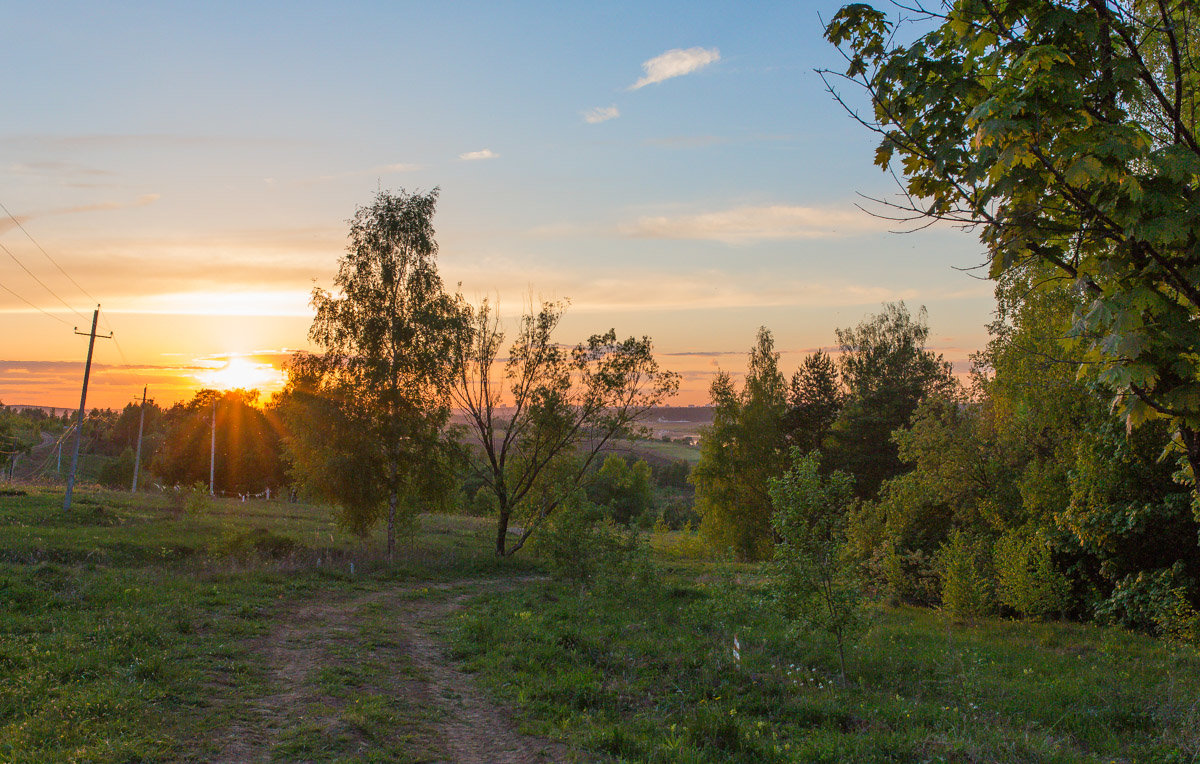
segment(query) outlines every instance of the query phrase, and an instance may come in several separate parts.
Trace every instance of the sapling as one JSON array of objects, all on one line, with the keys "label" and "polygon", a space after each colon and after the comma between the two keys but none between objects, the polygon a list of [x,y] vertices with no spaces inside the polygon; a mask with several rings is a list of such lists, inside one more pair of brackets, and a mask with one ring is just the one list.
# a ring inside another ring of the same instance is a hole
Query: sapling
[{"label": "sapling", "polygon": [[778,598],[785,612],[797,627],[819,629],[833,636],[837,644],[842,684],[846,683],[846,644],[865,627],[866,621],[860,576],[856,565],[845,552],[848,516],[854,501],[853,478],[839,471],[824,476],[819,473],[820,454],[815,451],[805,454],[793,448],[791,467],[783,476],[769,480],[769,489],[774,511],[771,524],[778,541],[771,566]]}]

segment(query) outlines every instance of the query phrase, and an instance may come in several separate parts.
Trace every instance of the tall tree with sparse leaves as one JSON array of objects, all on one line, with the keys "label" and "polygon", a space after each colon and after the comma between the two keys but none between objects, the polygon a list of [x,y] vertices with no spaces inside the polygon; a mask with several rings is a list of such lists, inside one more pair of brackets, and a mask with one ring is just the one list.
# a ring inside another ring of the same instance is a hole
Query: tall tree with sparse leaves
[{"label": "tall tree with sparse leaves", "polygon": [[[498,557],[515,554],[544,523],[578,492],[598,457],[613,440],[637,433],[640,420],[678,391],[679,375],[659,368],[649,337],[618,339],[614,330],[592,336],[573,347],[560,345],[553,337],[566,304],[547,301],[537,312],[523,315],[517,335],[503,359],[500,355],[505,338],[494,308],[485,300],[477,310],[464,307],[470,323],[459,333],[452,393],[455,404],[464,412],[482,455],[480,480],[495,498],[497,517],[495,552]],[[510,529],[518,531],[511,545],[508,538]]]},{"label": "tall tree with sparse leaves", "polygon": [[320,354],[299,354],[293,358],[282,413],[291,422],[289,444],[295,470],[310,491],[337,504],[347,525],[363,533],[383,516],[387,525],[387,557],[393,560],[398,525],[448,488],[448,452],[446,432],[450,414],[448,391],[453,378],[456,343],[465,325],[459,301],[446,293],[436,267],[437,248],[432,221],[439,192],[435,189],[427,193],[380,192],[371,205],[359,208],[350,222],[349,244],[335,279],[336,294],[316,289],[311,302],[317,311],[309,335],[313,343],[325,350]]}]

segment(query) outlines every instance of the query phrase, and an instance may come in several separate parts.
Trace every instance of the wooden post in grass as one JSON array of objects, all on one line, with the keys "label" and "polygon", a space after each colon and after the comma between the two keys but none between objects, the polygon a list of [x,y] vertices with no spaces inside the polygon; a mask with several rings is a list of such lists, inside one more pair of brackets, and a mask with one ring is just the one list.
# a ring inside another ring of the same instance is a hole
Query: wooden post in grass
[{"label": "wooden post in grass", "polygon": [[215,495],[215,439],[217,408],[217,400],[214,398],[211,428],[210,451],[210,495]]},{"label": "wooden post in grass", "polygon": [[[83,420],[85,412],[86,396],[91,366],[98,319],[99,307],[98,304],[93,313],[93,319],[90,332],[86,335],[75,329],[75,333],[84,336],[89,336],[89,343],[80,403],[76,425],[76,432],[73,452],[64,500],[64,511],[70,511],[73,490],[76,474],[81,441]],[[108,336],[103,334],[102,338],[113,338],[111,332]]]},{"label": "wooden post in grass", "polygon": [[146,399],[148,386],[144,386],[139,421],[139,427],[135,459],[135,468],[132,483],[131,492],[136,494],[140,467],[140,459],[142,448],[142,442]]}]

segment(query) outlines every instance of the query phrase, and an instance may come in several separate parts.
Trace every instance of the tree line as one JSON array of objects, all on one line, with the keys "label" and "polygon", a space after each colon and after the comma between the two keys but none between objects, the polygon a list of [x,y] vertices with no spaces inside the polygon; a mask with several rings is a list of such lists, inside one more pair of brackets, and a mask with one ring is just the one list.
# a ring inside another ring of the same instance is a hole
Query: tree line
[{"label": "tree line", "polygon": [[[365,536],[381,522],[386,528],[386,555],[393,559],[398,537],[412,531],[419,512],[469,505],[496,519],[495,555],[513,555],[562,510],[585,502],[613,524],[650,524],[660,502],[669,522],[687,518],[671,501],[687,488],[676,465],[657,470],[613,453],[618,442],[644,434],[638,421],[677,391],[679,376],[658,366],[649,336],[620,338],[610,329],[570,346],[560,343],[556,330],[567,303],[547,302],[520,318],[509,342],[495,306],[485,300],[478,307],[447,291],[437,271],[433,222],[438,190],[425,193],[381,192],[350,221],[349,243],[334,281],[335,291],[314,290],[310,339],[318,351],[297,353],[288,364],[285,390],[260,407],[257,392],[203,390],[165,410],[151,403],[146,406],[143,453],[156,478],[169,486],[209,487],[216,492],[259,495],[285,486],[332,505],[343,528]],[[84,422],[90,453],[108,458],[98,480],[115,488],[131,485],[141,407],[131,403],[121,411],[94,409]]]},{"label": "tree line", "polygon": [[[949,1],[900,7],[900,22],[863,2],[844,6],[826,26],[825,37],[845,55],[846,70],[821,72],[831,93],[860,124],[879,135],[875,162],[899,181],[899,195],[879,201],[882,215],[920,227],[944,221],[979,231],[999,306],[988,346],[975,357],[969,384],[955,384],[939,358],[911,342],[925,339],[923,324],[896,305],[838,337],[838,358],[810,357],[787,395],[766,331],[759,334],[743,389],[720,377],[712,390],[721,411],[695,477],[706,538],[746,559],[773,556],[789,571],[810,613],[826,612],[825,623],[837,632],[859,585],[902,601],[941,605],[960,617],[995,612],[1041,617],[1064,616],[1118,623],[1200,640],[1200,354],[1200,140],[1196,131],[1199,41],[1195,3],[1110,0]],[[844,86],[861,89],[867,106],[859,111]]]}]

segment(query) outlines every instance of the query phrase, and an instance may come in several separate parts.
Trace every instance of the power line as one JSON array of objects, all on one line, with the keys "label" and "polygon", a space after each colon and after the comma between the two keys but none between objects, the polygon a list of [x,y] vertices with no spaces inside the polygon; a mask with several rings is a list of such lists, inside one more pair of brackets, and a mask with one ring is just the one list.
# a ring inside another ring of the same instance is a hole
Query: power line
[{"label": "power line", "polygon": [[[20,220],[0,201],[0,208],[17,227],[54,266],[69,281],[84,295],[94,302],[100,303],[93,295],[80,285],[32,235],[23,225]],[[34,274],[4,245],[0,244],[1,248],[28,274],[61,303],[78,316],[86,320],[86,316],[69,305]],[[102,323],[112,337],[124,365],[129,366],[129,362],[120,344],[116,339],[115,332],[105,314]],[[3,287],[9,292],[31,306],[65,324],[70,325],[70,323],[40,308],[6,287]]]},{"label": "power line", "polygon": [[121,345],[117,339],[116,334],[111,325],[106,319],[103,311],[101,311],[101,321],[104,326],[109,332],[116,348],[121,358],[122,362],[125,366],[131,366],[125,354]]},{"label": "power line", "polygon": [[[17,227],[54,266],[69,281],[85,296],[96,303],[100,302],[94,296],[79,284],[59,263],[32,235],[21,222],[1,201],[0,208]],[[86,320],[86,316],[69,305],[26,267],[6,248],[0,243],[0,247],[32,277],[65,306],[81,318]],[[115,336],[115,332],[105,316],[102,320],[103,325],[113,337],[116,346],[124,364],[129,365],[128,360]],[[22,297],[21,299],[32,306],[37,307]],[[62,322],[69,325],[69,322]]]},{"label": "power line", "polygon": [[73,325],[66,320],[47,311],[31,302],[27,299],[1,283],[0,287],[11,294],[24,302],[31,307],[55,320],[68,326]]},{"label": "power line", "polygon": [[25,265],[4,245],[0,243],[0,248],[32,278],[48,292],[53,296],[69,310],[73,312],[81,318],[86,319],[86,316],[71,306],[56,293]]},{"label": "power line", "polygon": [[[0,207],[11,220],[57,269],[77,288],[87,297],[93,302],[100,302],[88,292],[65,271],[62,267],[34,238],[24,227],[18,218],[14,215],[0,201]],[[80,314],[82,318],[84,314]]]}]

